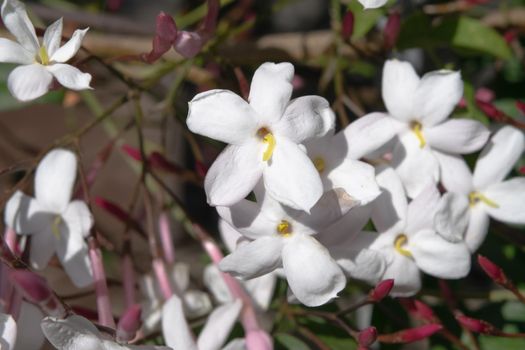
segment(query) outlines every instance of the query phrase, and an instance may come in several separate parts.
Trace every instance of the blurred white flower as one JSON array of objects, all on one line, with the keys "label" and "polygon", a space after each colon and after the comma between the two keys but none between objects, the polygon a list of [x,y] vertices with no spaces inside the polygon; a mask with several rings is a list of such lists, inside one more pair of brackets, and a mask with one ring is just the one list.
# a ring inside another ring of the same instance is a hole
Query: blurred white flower
[{"label": "blurred white flower", "polygon": [[3,350],[14,350],[15,346],[15,342],[17,337],[17,326],[14,320],[11,315],[0,313],[0,348]]},{"label": "blurred white flower", "polygon": [[35,181],[35,199],[18,191],[11,197],[6,206],[5,213],[5,223],[19,234],[31,236],[30,259],[32,266],[38,269],[44,269],[55,252],[60,260],[68,276],[77,287],[84,287],[93,283],[93,275],[88,255],[88,248],[84,238],[88,235],[93,223],[93,218],[86,204],[80,200],[71,201],[72,193],[75,181],[77,168],[77,160],[75,155],[70,151],[63,149],[56,149],[49,152],[41,161],[36,170]]},{"label": "blurred white flower", "polygon": [[124,345],[118,344],[113,340],[103,334],[88,320],[80,316],[72,315],[65,319],[58,319],[50,317],[46,317],[41,323],[42,331],[51,344],[58,350],[150,350],[170,350],[170,347],[147,345],[140,346],[130,345]]},{"label": "blurred white flower", "polygon": [[229,144],[214,162],[206,175],[205,188],[209,203],[214,206],[226,206],[235,204],[249,194],[262,177],[268,193],[282,203],[291,207],[308,211],[318,200],[324,191],[318,172],[299,144],[311,138],[325,135],[334,125],[334,115],[325,99],[317,96],[304,96],[290,101],[294,68],[290,63],[265,63],[258,68],[253,77],[248,103],[239,96],[228,90],[212,90],[199,94],[190,102],[187,124],[191,131]]},{"label": "blurred white flower", "polygon": [[11,72],[8,78],[8,88],[12,95],[19,100],[26,101],[35,99],[45,94],[49,89],[54,77],[61,85],[74,90],[90,89],[91,75],[80,71],[76,68],[65,63],[75,55],[81,46],[81,42],[88,29],[76,30],[69,41],[60,47],[62,31],[62,19],[57,20],[45,30],[42,46],[39,42],[33,26],[28,17],[24,4],[16,0],[4,0],[1,11],[2,20],[7,29],[11,32],[18,42],[0,37],[0,62],[22,64]]},{"label": "blurred white flower", "polygon": [[358,0],[363,6],[365,10],[368,9],[373,9],[381,7],[385,5],[388,1],[389,0]]},{"label": "blurred white flower", "polygon": [[466,154],[479,150],[486,142],[489,136],[489,130],[478,121],[467,119],[454,119],[446,120],[462,97],[463,91],[463,83],[459,72],[444,70],[435,71],[426,74],[420,79],[410,64],[396,60],[390,60],[385,63],[383,72],[382,89],[383,99],[389,113],[394,118],[387,127],[394,127],[397,131],[399,140],[393,150],[392,163],[402,180],[409,197],[413,198],[418,195],[430,179],[436,183],[440,180],[444,183],[453,175],[446,176],[451,159],[459,158],[458,154]]}]

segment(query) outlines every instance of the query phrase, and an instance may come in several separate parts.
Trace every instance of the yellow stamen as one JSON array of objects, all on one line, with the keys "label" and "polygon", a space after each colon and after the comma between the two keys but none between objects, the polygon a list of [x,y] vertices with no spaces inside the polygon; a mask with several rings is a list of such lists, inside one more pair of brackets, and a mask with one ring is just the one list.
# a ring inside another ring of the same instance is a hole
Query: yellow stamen
[{"label": "yellow stamen", "polygon": [[279,234],[285,237],[289,237],[292,233],[292,228],[291,224],[287,221],[285,220],[281,220],[276,229]]},{"label": "yellow stamen", "polygon": [[267,128],[263,127],[257,131],[257,134],[262,140],[266,145],[265,152],[264,150],[263,157],[263,161],[268,161],[272,156],[276,143],[275,137],[273,135]]},{"label": "yellow stamen", "polygon": [[422,126],[420,122],[414,121],[411,124],[411,129],[414,133],[418,139],[420,143],[420,148],[424,148],[426,144],[426,141],[423,134],[422,130]]},{"label": "yellow stamen", "polygon": [[408,238],[405,234],[401,234],[396,237],[396,238],[394,242],[394,246],[396,251],[401,254],[407,257],[412,257],[412,256],[411,252],[402,247],[408,242]]},{"label": "yellow stamen", "polygon": [[49,63],[49,57],[46,49],[43,45],[41,48],[40,46],[39,53],[40,63],[43,65],[48,65]]},{"label": "yellow stamen", "polygon": [[470,207],[474,207],[480,201],[493,208],[499,208],[499,205],[495,202],[488,198],[486,196],[479,192],[472,192],[470,193],[469,194],[469,203]]},{"label": "yellow stamen", "polygon": [[53,233],[57,239],[60,239],[60,232],[59,225],[61,224],[62,220],[61,216],[59,215],[57,215],[53,221],[51,227]]},{"label": "yellow stamen", "polygon": [[324,171],[325,167],[325,162],[323,158],[321,157],[316,157],[315,159],[314,157],[313,163],[315,167],[318,171],[320,173],[322,173]]}]

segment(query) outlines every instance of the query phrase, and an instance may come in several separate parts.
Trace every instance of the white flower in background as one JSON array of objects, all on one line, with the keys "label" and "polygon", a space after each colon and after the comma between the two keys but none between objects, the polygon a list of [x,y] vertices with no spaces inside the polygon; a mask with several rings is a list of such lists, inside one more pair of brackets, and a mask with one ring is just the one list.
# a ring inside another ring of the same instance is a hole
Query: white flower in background
[{"label": "white flower in background", "polygon": [[41,327],[44,334],[51,344],[58,350],[151,350],[170,350],[170,347],[147,345],[140,346],[130,345],[122,345],[117,343],[108,336],[102,334],[90,321],[80,316],[74,315],[64,319],[58,319],[50,317],[46,317],[41,323]]},{"label": "white flower in background", "polygon": [[217,158],[207,173],[205,180],[205,188],[210,205],[226,206],[235,204],[249,194],[262,177],[265,187],[269,194],[282,203],[291,207],[308,211],[322,195],[323,188],[318,172],[299,144],[312,138],[325,135],[334,125],[334,115],[325,99],[317,96],[304,96],[290,101],[294,68],[290,63],[264,63],[255,72],[251,85],[249,103],[231,91],[225,90],[212,90],[199,94],[190,102],[187,124],[191,131],[229,144]]},{"label": "white flower in background", "polygon": [[15,346],[15,342],[17,337],[17,326],[14,320],[11,315],[0,313],[0,349],[5,350],[14,350]]},{"label": "white flower in background", "polygon": [[373,9],[381,7],[385,5],[388,1],[389,0],[358,0],[364,8],[365,10],[368,9]]},{"label": "white flower in background", "polygon": [[60,260],[68,276],[77,287],[84,287],[93,283],[93,276],[88,254],[88,248],[84,238],[88,235],[93,223],[93,219],[86,204],[80,200],[71,201],[72,193],[75,181],[77,168],[77,160],[73,152],[63,149],[56,149],[49,152],[41,161],[36,170],[34,190],[35,198],[30,197],[18,191],[11,197],[6,206],[5,213],[5,223],[19,234],[31,236],[30,261],[33,268],[44,269],[55,252]]},{"label": "white flower in background", "polygon": [[525,177],[517,177],[505,180],[511,170],[523,153],[525,146],[525,139],[522,132],[511,126],[504,126],[493,135],[481,153],[476,163],[473,175],[464,160],[457,160],[449,165],[450,179],[447,183],[447,190],[460,195],[451,205],[456,205],[458,210],[465,209],[468,220],[468,226],[463,237],[463,232],[452,232],[451,239],[463,239],[472,252],[476,251],[483,242],[487,234],[489,225],[489,217],[508,224],[525,225]]},{"label": "white flower in background", "polygon": [[222,348],[222,350],[245,350],[245,342],[241,339],[234,339],[223,348],[222,346],[227,339],[242,309],[242,302],[238,299],[234,302],[217,307],[209,316],[196,341],[194,339],[193,335],[185,318],[181,299],[174,294],[163,306],[162,331],[166,344],[176,350],[180,349],[187,350],[218,350]]},{"label": "white flower in background", "polygon": [[[372,220],[379,233],[369,232],[361,232],[360,245],[372,250],[382,253],[386,262],[386,269],[381,279],[395,279],[392,296],[411,296],[418,292],[421,286],[420,270],[437,278],[456,279],[466,276],[470,270],[471,259],[469,250],[464,242],[451,242],[447,240],[436,231],[434,222],[437,210],[454,210],[441,204],[439,192],[434,185],[426,186],[422,192],[408,204],[402,184],[398,176],[392,168],[385,168],[377,177],[378,182],[384,191],[373,205]],[[465,223],[460,217],[457,223],[450,223],[450,227],[458,227],[458,231],[465,228],[460,226]],[[368,240],[368,244],[363,243]]]},{"label": "white flower in background", "polygon": [[[185,315],[191,319],[203,316],[209,312],[212,308],[211,301],[207,294],[199,290],[189,289],[190,285],[190,273],[188,264],[179,262],[170,267],[168,271],[168,276],[170,279],[172,290],[182,296],[185,308]],[[162,315],[162,307],[164,300],[156,279],[153,274],[147,274],[141,278],[139,285],[144,297],[142,304],[142,311],[143,327],[146,333],[151,332],[159,328]]]},{"label": "white flower in background", "polygon": [[[394,148],[392,157],[392,163],[402,180],[409,197],[414,199],[430,180],[436,183],[441,179],[444,183],[449,178],[445,176],[450,159],[459,158],[458,154],[466,154],[479,150],[486,142],[489,136],[489,131],[480,122],[467,119],[454,119],[446,120],[462,97],[463,91],[463,85],[460,73],[446,70],[441,70],[427,73],[420,79],[409,63],[396,60],[390,60],[385,63],[382,82],[382,96],[387,109],[396,125],[399,141]],[[392,123],[387,127],[392,127]]]},{"label": "white flower in background", "polygon": [[258,195],[259,203],[243,200],[230,207],[217,207],[218,214],[243,235],[254,241],[239,245],[234,252],[224,258],[219,265],[220,269],[233,275],[245,279],[261,276],[282,267],[290,288],[299,301],[308,306],[319,306],[333,298],[345,287],[346,281],[344,274],[325,247],[318,242],[313,236],[341,217],[348,210],[342,210],[338,191],[326,192],[312,209],[310,214],[284,207],[269,196],[262,198]]},{"label": "white flower in background", "polygon": [[69,41],[60,47],[62,31],[62,18],[55,22],[46,29],[42,44],[40,44],[34,28],[27,15],[24,4],[16,0],[4,0],[1,11],[2,20],[7,29],[11,32],[18,42],[0,37],[0,62],[22,64],[11,72],[8,78],[8,88],[12,95],[19,100],[26,101],[35,99],[45,94],[49,90],[54,77],[61,85],[74,90],[90,89],[91,75],[80,71],[76,68],[65,63],[75,55],[81,46],[81,42],[88,29],[76,30]]}]

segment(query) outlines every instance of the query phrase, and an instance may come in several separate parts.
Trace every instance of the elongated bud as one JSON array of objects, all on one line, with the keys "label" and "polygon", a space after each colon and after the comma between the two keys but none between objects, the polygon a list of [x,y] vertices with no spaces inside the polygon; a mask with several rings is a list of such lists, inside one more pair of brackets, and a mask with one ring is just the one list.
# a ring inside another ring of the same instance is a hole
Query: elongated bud
[{"label": "elongated bud", "polygon": [[368,347],[372,345],[377,339],[378,333],[377,334],[377,329],[374,327],[369,327],[359,332],[358,336],[358,340],[359,346],[367,348]]},{"label": "elongated bud", "polygon": [[199,160],[196,160],[195,163],[195,169],[198,175],[202,178],[204,178],[209,168]]},{"label": "elongated bud", "polygon": [[468,317],[464,315],[456,315],[456,318],[461,325],[472,332],[476,333],[489,334],[493,334],[498,330],[494,326],[489,323],[485,321]]},{"label": "elongated bud", "polygon": [[509,281],[503,270],[501,268],[485,257],[481,255],[478,255],[478,263],[489,277],[495,282],[500,285],[507,285]]},{"label": "elongated bud", "polygon": [[392,289],[394,285],[394,280],[392,279],[388,279],[378,283],[373,290],[371,290],[368,297],[371,302],[378,302],[385,298],[390,292]]},{"label": "elongated bud", "polygon": [[148,158],[149,162],[149,164],[153,167],[158,168],[162,170],[176,174],[180,174],[182,170],[180,166],[167,160],[162,154],[156,151],[153,151]]},{"label": "elongated bud", "polygon": [[341,35],[344,40],[349,40],[351,37],[353,33],[354,27],[354,16],[353,12],[349,10],[350,11],[347,11],[343,18],[342,22]]},{"label": "elongated bud", "polygon": [[110,141],[97,155],[86,175],[86,181],[88,188],[94,183],[97,176],[100,170],[107,161],[109,157],[112,153],[114,144],[114,141]]},{"label": "elongated bud", "polygon": [[381,342],[388,343],[409,343],[417,341],[428,337],[439,331],[443,328],[441,324],[428,324],[423,326],[418,327],[404,330],[395,333],[387,334],[383,334],[377,337]]},{"label": "elongated bud", "polygon": [[498,122],[501,122],[505,120],[505,114],[494,106],[492,103],[476,100],[476,102],[479,108],[490,118]]},{"label": "elongated bud", "polygon": [[127,212],[124,211],[121,207],[114,203],[101,197],[95,197],[94,202],[97,206],[103,209],[118,219],[124,222],[127,222],[131,220],[131,219]]},{"label": "elongated bud", "polygon": [[399,299],[399,301],[407,310],[412,316],[418,319],[429,322],[434,323],[439,323],[439,319],[435,315],[432,309],[426,304],[421,301],[407,298]]},{"label": "elongated bud", "polygon": [[271,338],[267,333],[261,330],[251,330],[247,332],[246,339],[246,346],[247,350],[272,350],[273,346]]},{"label": "elongated bud", "polygon": [[384,46],[386,50],[390,50],[395,47],[400,31],[400,27],[401,17],[399,12],[393,11],[389,16],[386,23],[383,34],[384,40]]},{"label": "elongated bud", "polygon": [[235,67],[234,70],[235,76],[236,76],[241,94],[245,100],[248,100],[249,96],[250,86],[241,68],[239,67]]},{"label": "elongated bud", "polygon": [[125,144],[121,146],[122,151],[135,160],[140,161],[142,161],[142,157],[139,149],[138,149],[126,144]]},{"label": "elongated bud", "polygon": [[128,342],[135,338],[137,332],[141,326],[141,307],[138,303],[128,308],[120,319],[117,326],[117,331],[116,335],[119,342]]},{"label": "elongated bud", "polygon": [[523,114],[525,115],[525,102],[517,100],[516,102],[516,106],[519,111]]},{"label": "elongated bud", "polygon": [[157,60],[165,53],[169,50],[175,41],[178,33],[177,27],[175,22],[171,16],[163,12],[160,12],[156,20],[156,29],[155,36],[152,42],[152,50],[148,53],[142,55],[142,59],[148,63],[152,63]]}]

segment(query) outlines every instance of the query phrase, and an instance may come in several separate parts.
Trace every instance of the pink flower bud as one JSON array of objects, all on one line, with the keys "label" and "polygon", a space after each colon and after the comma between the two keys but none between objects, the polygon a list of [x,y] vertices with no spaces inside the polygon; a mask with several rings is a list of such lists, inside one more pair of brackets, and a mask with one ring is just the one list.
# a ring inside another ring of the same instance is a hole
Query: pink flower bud
[{"label": "pink flower bud", "polygon": [[384,40],[384,46],[386,50],[390,50],[395,47],[400,31],[400,24],[401,20],[400,13],[394,10],[389,16],[386,23],[383,34]]},{"label": "pink flower bud", "polygon": [[501,122],[505,120],[505,114],[494,106],[492,103],[476,100],[478,107],[490,118],[498,122]]},{"label": "pink flower bud", "polygon": [[366,348],[370,346],[376,341],[377,337],[377,329],[374,327],[369,327],[359,332],[358,336],[358,340],[359,346],[365,347]]},{"label": "pink flower bud", "polygon": [[353,12],[349,10],[350,11],[347,11],[343,18],[342,23],[341,34],[343,39],[345,40],[349,40],[353,33],[354,27],[354,16]]},{"label": "pink flower bud", "polygon": [[420,340],[428,337],[439,331],[443,328],[441,324],[430,324],[422,326],[402,331],[400,334],[403,343],[408,343]]},{"label": "pink flower bud", "polygon": [[465,108],[467,107],[467,103],[465,98],[463,96],[458,103],[458,108]]},{"label": "pink flower bud", "polygon": [[52,297],[52,292],[48,285],[46,280],[42,277],[30,271],[26,270],[17,269],[10,271],[9,275],[12,282],[26,299],[31,302],[37,304],[43,303],[48,301]]},{"label": "pink flower bud", "polygon": [[261,330],[248,331],[246,338],[246,346],[247,350],[272,350],[273,346],[272,341],[269,335],[265,332]]},{"label": "pink flower bud", "polygon": [[480,101],[484,102],[489,103],[493,101],[495,97],[495,95],[494,91],[491,90],[486,88],[480,88],[476,91],[475,96],[476,101]]},{"label": "pink flower bud", "polygon": [[122,151],[123,151],[129,156],[135,160],[140,161],[142,161],[142,157],[139,149],[138,149],[126,144],[125,144],[121,146]]},{"label": "pink flower bud", "polygon": [[496,330],[494,326],[485,321],[468,317],[464,315],[456,315],[456,318],[461,325],[472,332],[476,333],[489,334],[493,334]]},{"label": "pink flower bud", "polygon": [[418,300],[411,299],[405,298],[407,299],[399,299],[400,302],[407,310],[412,316],[425,321],[433,323],[438,323],[439,319],[435,315],[433,311],[429,306],[422,302]]},{"label": "pink flower bud", "polygon": [[392,289],[394,285],[394,280],[392,279],[388,279],[378,283],[372,291],[370,291],[369,296],[369,300],[372,302],[378,302],[380,301],[388,295]]},{"label": "pink flower bud", "polygon": [[171,16],[163,12],[160,12],[156,20],[156,29],[155,36],[152,43],[152,50],[147,54],[142,54],[142,59],[148,63],[152,63],[157,60],[165,53],[169,50],[175,41],[178,33],[177,27],[175,22]]},{"label": "pink flower bud", "polygon": [[163,170],[169,172],[176,174],[179,174],[182,170],[180,166],[167,160],[162,154],[156,151],[153,151],[149,157],[148,156],[149,164],[153,167],[155,167]]},{"label": "pink flower bud", "polygon": [[120,342],[127,342],[131,340],[135,337],[136,333],[141,326],[141,307],[138,303],[128,308],[120,319],[117,326],[117,340]]},{"label": "pink flower bud", "polygon": [[198,175],[203,178],[205,177],[207,172],[209,168],[199,160],[196,160],[195,163],[195,169]]},{"label": "pink flower bud", "polygon": [[519,32],[515,29],[511,29],[511,30],[506,31],[503,36],[505,40],[507,43],[508,44],[512,43],[518,36]]},{"label": "pink flower bud", "polygon": [[525,175],[525,166],[521,166],[523,167],[520,167],[519,172],[520,174]]},{"label": "pink flower bud", "polygon": [[505,285],[509,282],[507,277],[501,268],[485,257],[481,255],[478,255],[478,262],[487,275],[498,284]]},{"label": "pink flower bud", "polygon": [[101,197],[95,197],[94,199],[94,203],[99,207],[103,209],[118,219],[124,222],[132,221],[131,220],[131,219],[127,212],[124,211],[121,207],[114,203]]},{"label": "pink flower bud", "polygon": [[516,102],[516,106],[519,111],[523,114],[525,114],[525,102],[517,100]]}]

